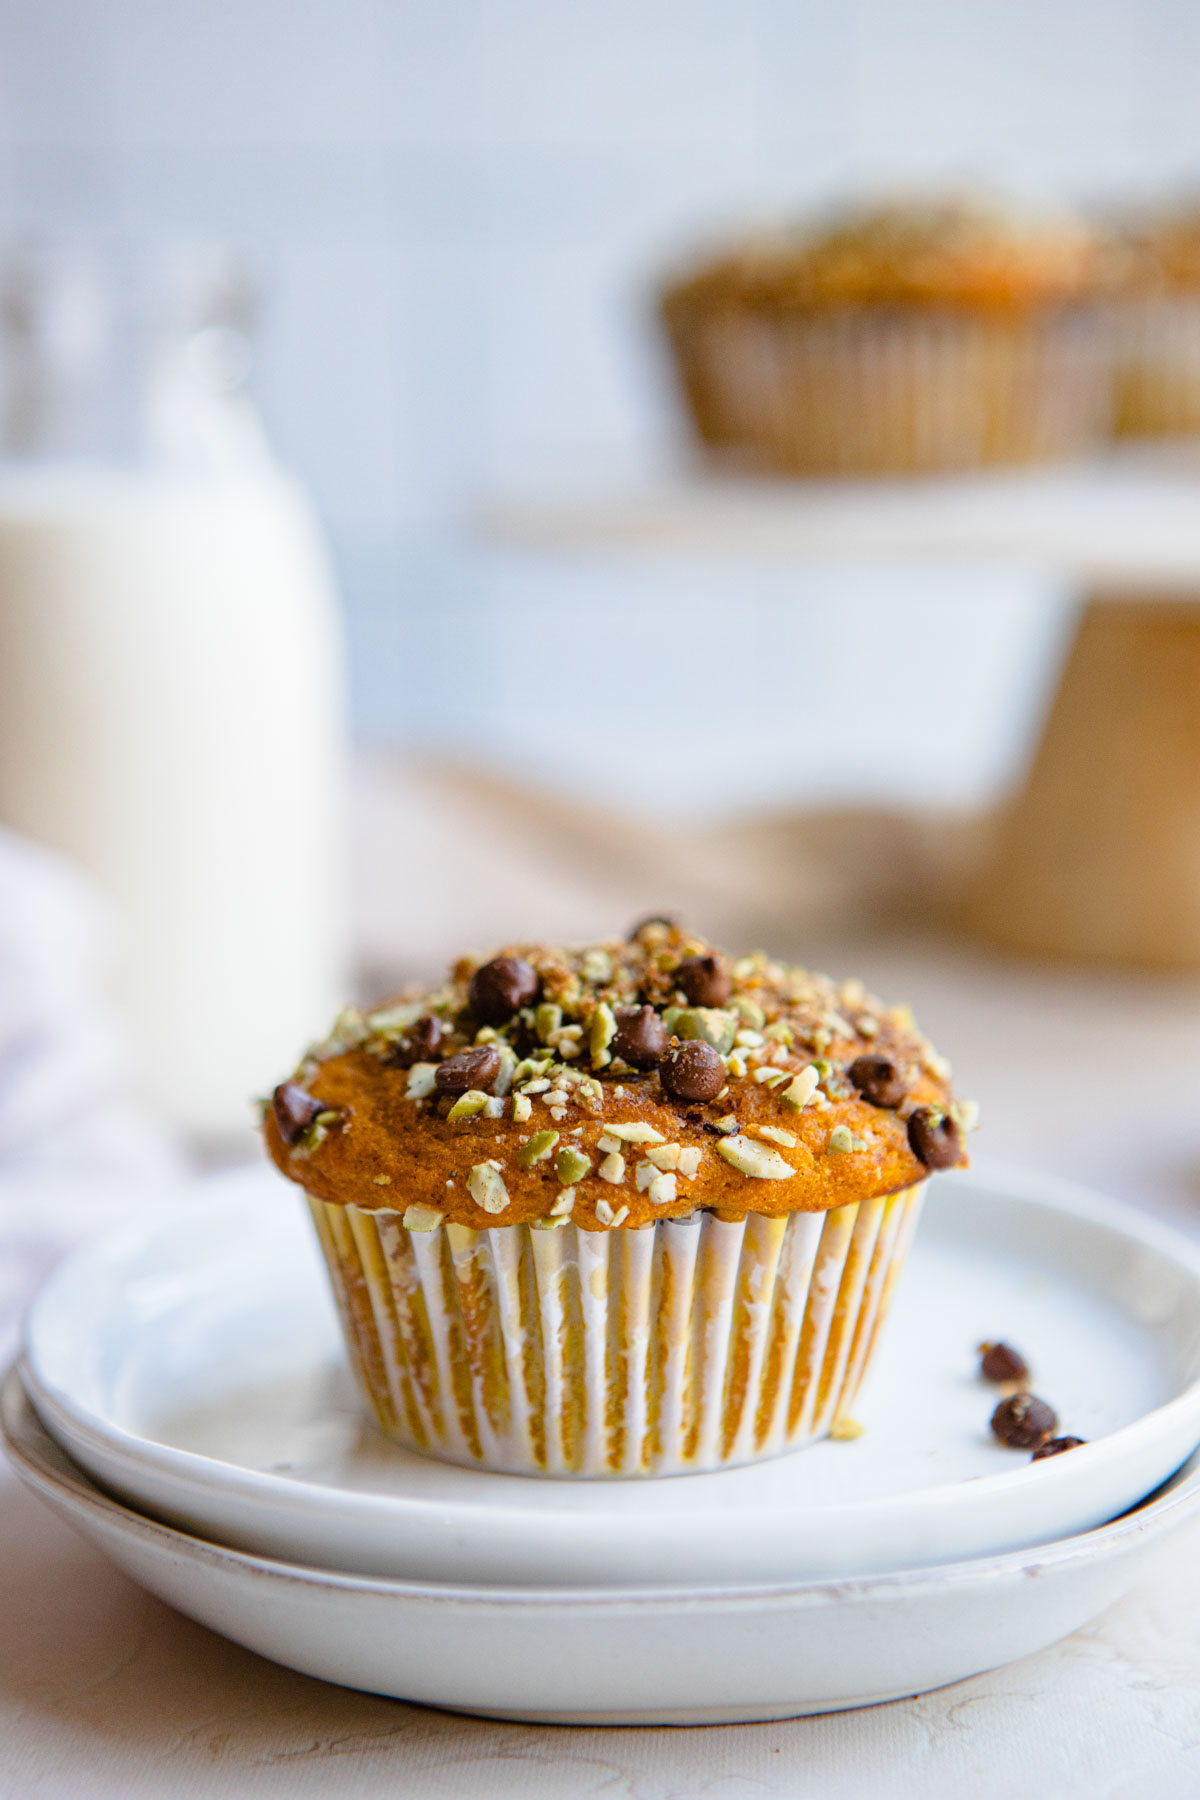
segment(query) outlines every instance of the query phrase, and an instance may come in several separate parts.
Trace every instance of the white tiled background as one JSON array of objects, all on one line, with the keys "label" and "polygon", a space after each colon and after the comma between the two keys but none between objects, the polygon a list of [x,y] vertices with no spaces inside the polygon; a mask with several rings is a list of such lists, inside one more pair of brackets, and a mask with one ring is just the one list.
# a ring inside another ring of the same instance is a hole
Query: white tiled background
[{"label": "white tiled background", "polygon": [[[1119,194],[1200,177],[1200,7],[1192,0],[201,0],[0,0],[0,226],[75,229],[134,242],[177,233],[235,237],[255,253],[267,287],[260,395],[278,446],[309,483],[329,528],[346,597],[360,732],[474,751],[562,780],[564,747],[581,786],[635,801],[649,790],[698,808],[851,790],[965,800],[996,782],[1013,761],[1061,632],[1061,607],[1010,577],[888,580],[484,554],[460,527],[473,496],[579,462],[651,463],[677,423],[644,301],[652,271],[710,225],[879,183],[973,177],[1052,198]],[[761,736],[713,731],[746,683],[761,684]],[[770,648],[767,675],[735,654],[747,626]]]}]

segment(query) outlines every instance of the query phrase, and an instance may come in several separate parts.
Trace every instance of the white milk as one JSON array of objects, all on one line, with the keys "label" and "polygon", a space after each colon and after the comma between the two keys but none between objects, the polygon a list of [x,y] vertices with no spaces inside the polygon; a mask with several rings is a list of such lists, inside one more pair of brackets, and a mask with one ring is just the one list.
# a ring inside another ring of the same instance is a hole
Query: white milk
[{"label": "white milk", "polygon": [[303,1044],[324,1030],[345,990],[341,896],[343,735],[340,639],[325,556],[308,508],[296,488],[272,469],[232,479],[63,468],[0,476],[0,820],[80,861],[115,900],[123,929],[116,993],[140,1054],[145,1090],[174,1123],[197,1135],[224,1135],[249,1128],[251,1097],[267,1090],[291,1066]]}]

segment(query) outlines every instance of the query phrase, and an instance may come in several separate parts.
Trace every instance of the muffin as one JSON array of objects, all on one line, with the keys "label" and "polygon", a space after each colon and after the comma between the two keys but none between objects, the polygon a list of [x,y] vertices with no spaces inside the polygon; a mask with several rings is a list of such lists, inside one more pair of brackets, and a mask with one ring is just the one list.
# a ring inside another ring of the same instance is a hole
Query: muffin
[{"label": "muffin", "polygon": [[1102,259],[1099,243],[1077,222],[1032,220],[976,201],[878,205],[784,237],[741,246],[670,283],[661,300],[661,312],[694,426],[703,443],[771,470],[811,474],[952,470],[1069,456],[1094,446],[1107,428],[1110,394],[1104,317],[1097,301]]},{"label": "muffin", "polygon": [[524,944],[458,962],[446,984],[363,1013],[347,1010],[264,1107],[265,1141],[279,1169],[306,1191],[357,1376],[382,1429],[408,1446],[455,1462],[524,1474],[637,1477],[743,1464],[843,1431],[904,1261],[930,1171],[962,1164],[967,1111],[950,1096],[948,1068],[918,1032],[908,1008],[882,1006],[855,980],[842,985],[757,954],[732,960],[670,921],[649,919],[628,937],[573,950]]},{"label": "muffin", "polygon": [[1194,434],[1200,431],[1200,206],[1199,202],[1129,223],[1119,237],[1117,251],[1118,298],[1115,309],[1113,429],[1117,436],[1147,437]]}]

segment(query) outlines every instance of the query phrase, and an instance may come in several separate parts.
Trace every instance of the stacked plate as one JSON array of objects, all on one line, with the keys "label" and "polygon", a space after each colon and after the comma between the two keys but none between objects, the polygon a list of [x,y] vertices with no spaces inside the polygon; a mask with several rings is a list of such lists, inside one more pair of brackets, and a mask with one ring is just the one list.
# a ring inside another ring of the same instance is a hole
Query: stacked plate
[{"label": "stacked plate", "polygon": [[[1164,1231],[1076,1189],[1014,1172],[957,1174],[935,1181],[878,1365],[860,1408],[865,1434],[734,1471],[651,1481],[565,1482],[494,1475],[429,1461],[384,1441],[365,1420],[350,1385],[307,1217],[282,1181],[258,1171],[206,1185],[198,1197],[83,1252],[59,1270],[32,1308],[23,1358],[4,1389],[4,1432],[22,1478],[142,1584],[202,1622],[282,1663],[349,1686],[501,1717],[574,1722],[698,1722],[777,1718],[909,1695],[1001,1664],[1055,1641],[1119,1597],[1200,1506],[1200,1258]],[[1086,1446],[1038,1463],[993,1441],[987,1424],[998,1393],[978,1379],[976,1345],[987,1337],[1017,1344],[1034,1366],[1035,1386]]]}]

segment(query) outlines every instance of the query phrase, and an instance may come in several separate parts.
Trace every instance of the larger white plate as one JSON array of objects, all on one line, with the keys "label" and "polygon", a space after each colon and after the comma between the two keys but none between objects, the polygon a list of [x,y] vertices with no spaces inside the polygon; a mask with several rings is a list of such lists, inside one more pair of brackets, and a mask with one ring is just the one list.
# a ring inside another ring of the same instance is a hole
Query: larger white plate
[{"label": "larger white plate", "polygon": [[[560,1585],[758,1582],[912,1568],[1015,1549],[1095,1527],[1135,1504],[1181,1464],[1200,1438],[1200,1276],[1192,1251],[1133,1215],[1062,1185],[1015,1174],[944,1176],[932,1188],[877,1371],[860,1409],[867,1434],[737,1470],[654,1481],[547,1481],[465,1470],[406,1452],[378,1436],[351,1390],[309,1222],[287,1184],[259,1173],[210,1188],[200,1203],[126,1231],[68,1263],[41,1294],[29,1321],[24,1379],[38,1411],[55,1438],[100,1482],[152,1514],[241,1549],[350,1571],[472,1583]],[[978,1340],[1009,1338],[1033,1360],[1036,1386],[1088,1447],[1038,1464],[993,1442],[987,1425],[997,1394],[976,1377]]]},{"label": "larger white plate", "polygon": [[995,1667],[1051,1644],[1128,1591],[1152,1559],[1200,1512],[1200,1475],[1193,1461],[1158,1498],[1114,1525],[1040,1550],[901,1575],[731,1591],[498,1589],[369,1580],[250,1557],[161,1526],[101,1495],[46,1436],[11,1376],[0,1409],[16,1471],[65,1518],[146,1588],[206,1625],[278,1662],[328,1680],[402,1698],[503,1717],[566,1723],[715,1723],[790,1717],[912,1695]]}]

